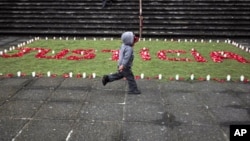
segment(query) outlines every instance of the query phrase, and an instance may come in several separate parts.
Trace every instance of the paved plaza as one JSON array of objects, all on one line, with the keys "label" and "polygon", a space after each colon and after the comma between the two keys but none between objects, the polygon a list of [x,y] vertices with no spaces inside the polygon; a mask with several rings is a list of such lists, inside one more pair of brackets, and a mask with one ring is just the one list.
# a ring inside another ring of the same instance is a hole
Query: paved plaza
[{"label": "paved plaza", "polygon": [[250,124],[250,84],[238,82],[229,82],[221,83],[213,81],[170,81],[166,82],[157,80],[137,80],[139,86],[142,92],[142,95],[128,95],[126,91],[128,87],[126,81],[122,80],[107,84],[104,88],[101,82],[101,78],[90,79],[74,78],[34,78],[27,76],[26,77],[0,78],[0,141],[7,141],[94,141],[188,141],[229,141],[229,125],[236,124]]}]

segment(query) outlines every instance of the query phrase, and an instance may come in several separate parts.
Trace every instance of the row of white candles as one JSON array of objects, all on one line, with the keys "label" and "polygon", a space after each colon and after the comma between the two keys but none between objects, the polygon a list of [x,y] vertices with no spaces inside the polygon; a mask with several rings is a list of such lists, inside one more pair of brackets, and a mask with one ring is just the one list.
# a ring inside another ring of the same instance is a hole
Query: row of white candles
[{"label": "row of white candles", "polygon": [[[249,48],[239,44],[239,43],[236,42],[228,39],[227,39],[223,42],[230,44],[234,45],[234,46],[246,51],[250,53],[250,49]],[[31,39],[25,42],[18,44],[17,47],[18,48],[22,47],[35,41],[40,40],[40,37],[36,37],[33,39]],[[200,40],[196,39],[183,39],[184,42],[197,42]],[[54,40],[59,39],[59,40],[63,40],[65,38],[61,37],[57,38],[58,37],[53,37]],[[7,53],[8,51],[6,48],[4,51],[0,51],[0,55],[4,54],[2,53]],[[15,50],[15,46],[13,46],[9,48],[9,51]],[[202,43],[206,41],[204,39],[200,39],[201,44]],[[214,41],[211,39],[209,39],[208,42],[211,43]],[[146,38],[143,38],[139,40],[146,41]],[[181,39],[177,39],[178,43],[179,42],[183,41]],[[94,37],[95,38],[91,38],[95,41],[98,39]],[[221,40],[216,40],[216,43],[219,43],[220,41]],[[47,40],[50,38],[46,37],[45,36],[45,40]],[[65,40],[69,40],[69,37],[66,37]],[[148,41],[152,41],[152,38],[149,38]],[[109,38],[103,38],[103,40],[107,40]],[[73,37],[73,40],[76,40],[76,37]],[[87,37],[84,37],[84,40],[87,40]],[[170,41],[174,41],[173,37],[171,40],[170,38]],[[164,39],[164,41],[168,41],[168,39]],[[113,39],[114,38],[110,38],[111,42]],[[157,41],[159,41],[159,39],[154,39]]]},{"label": "row of white candles", "polygon": [[[31,74],[32,77],[36,77],[37,75],[37,74],[34,70]],[[83,72],[82,74],[82,78],[86,78],[87,76],[86,72]],[[73,73],[71,72],[67,74],[70,76],[68,77],[72,78],[73,77]],[[18,77],[21,77],[21,71],[18,71],[17,74]],[[48,78],[49,77],[51,77],[51,73],[49,70],[47,73]],[[95,78],[96,78],[96,73],[92,73],[92,77]]]},{"label": "row of white candles", "polygon": [[[206,76],[206,80],[209,81],[211,80],[211,76],[209,74]],[[176,74],[175,76],[175,80],[180,80],[180,78],[179,74]],[[231,75],[227,75],[226,78],[227,81],[231,81]],[[191,74],[190,76],[190,80],[194,80],[195,77],[194,74]],[[244,81],[245,79],[244,75],[241,75],[240,77],[240,81]],[[159,74],[158,76],[158,80],[159,78],[160,80],[163,78],[162,74]],[[142,79],[144,79],[144,74],[142,73],[140,77]]]},{"label": "row of white candles", "polygon": [[[226,81],[231,81],[232,77],[231,79],[231,75],[227,75],[226,77]],[[211,76],[209,74],[206,76],[206,80],[209,81],[211,80]],[[180,78],[179,74],[176,74],[175,76],[175,80],[180,80]],[[83,72],[82,74],[82,78],[86,78],[87,76],[86,72]],[[190,80],[194,80],[195,78],[194,74],[191,74],[190,76]],[[240,81],[244,81],[245,79],[244,75],[241,75],[240,77]],[[36,77],[36,73],[34,70],[31,74],[32,77]],[[161,74],[160,75],[159,73],[158,78],[160,81],[163,77],[163,75]],[[22,75],[21,71],[18,71],[17,74],[18,77],[21,77],[21,73]],[[51,73],[49,70],[47,73],[48,78],[49,77],[51,77]],[[71,78],[73,77],[73,73],[71,71],[69,74],[70,79]],[[143,79],[144,79],[145,75],[144,77],[144,73],[141,73],[140,78]],[[92,73],[92,78],[96,78],[96,73]]]}]

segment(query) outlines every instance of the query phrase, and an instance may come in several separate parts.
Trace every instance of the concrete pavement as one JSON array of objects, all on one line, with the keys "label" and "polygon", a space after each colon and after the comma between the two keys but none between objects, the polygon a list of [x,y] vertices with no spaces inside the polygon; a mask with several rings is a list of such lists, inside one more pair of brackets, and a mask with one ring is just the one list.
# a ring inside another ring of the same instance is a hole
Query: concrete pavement
[{"label": "concrete pavement", "polygon": [[126,81],[122,80],[107,84],[104,88],[101,82],[101,78],[92,79],[70,78],[32,78],[27,76],[22,78],[0,78],[0,140],[3,141],[59,141],[63,140],[70,141],[164,141],[168,140],[173,141],[229,141],[229,125],[234,124],[250,124],[250,84],[239,83],[232,82],[220,83],[213,81],[208,82],[174,81],[166,82],[155,80],[138,80],[138,85],[142,91],[142,95],[126,95],[127,85]]}]

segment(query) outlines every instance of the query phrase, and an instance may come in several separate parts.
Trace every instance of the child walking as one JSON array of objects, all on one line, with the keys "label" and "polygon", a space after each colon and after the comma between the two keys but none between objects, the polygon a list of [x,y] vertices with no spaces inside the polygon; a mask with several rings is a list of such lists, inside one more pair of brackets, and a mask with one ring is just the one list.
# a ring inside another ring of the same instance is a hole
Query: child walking
[{"label": "child walking", "polygon": [[138,94],[142,93],[138,90],[136,81],[135,81],[133,72],[132,71],[132,67],[134,58],[133,49],[135,43],[139,41],[138,40],[139,38],[134,35],[133,32],[127,31],[129,32],[124,32],[121,37],[121,39],[123,43],[120,48],[119,53],[118,68],[118,72],[108,75],[104,75],[102,79],[102,82],[104,86],[109,82],[110,82],[121,79],[125,77],[128,82],[128,94]]}]

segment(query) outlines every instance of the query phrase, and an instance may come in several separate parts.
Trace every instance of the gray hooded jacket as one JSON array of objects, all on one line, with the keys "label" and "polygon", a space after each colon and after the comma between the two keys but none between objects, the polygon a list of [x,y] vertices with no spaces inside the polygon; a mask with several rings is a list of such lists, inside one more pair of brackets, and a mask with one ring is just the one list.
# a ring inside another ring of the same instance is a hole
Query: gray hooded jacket
[{"label": "gray hooded jacket", "polygon": [[124,65],[123,66],[126,68],[132,67],[134,57],[133,52],[133,47],[132,47],[134,40],[134,36],[133,32],[124,32],[121,37],[121,39],[123,43],[120,48],[119,57],[118,66]]}]

